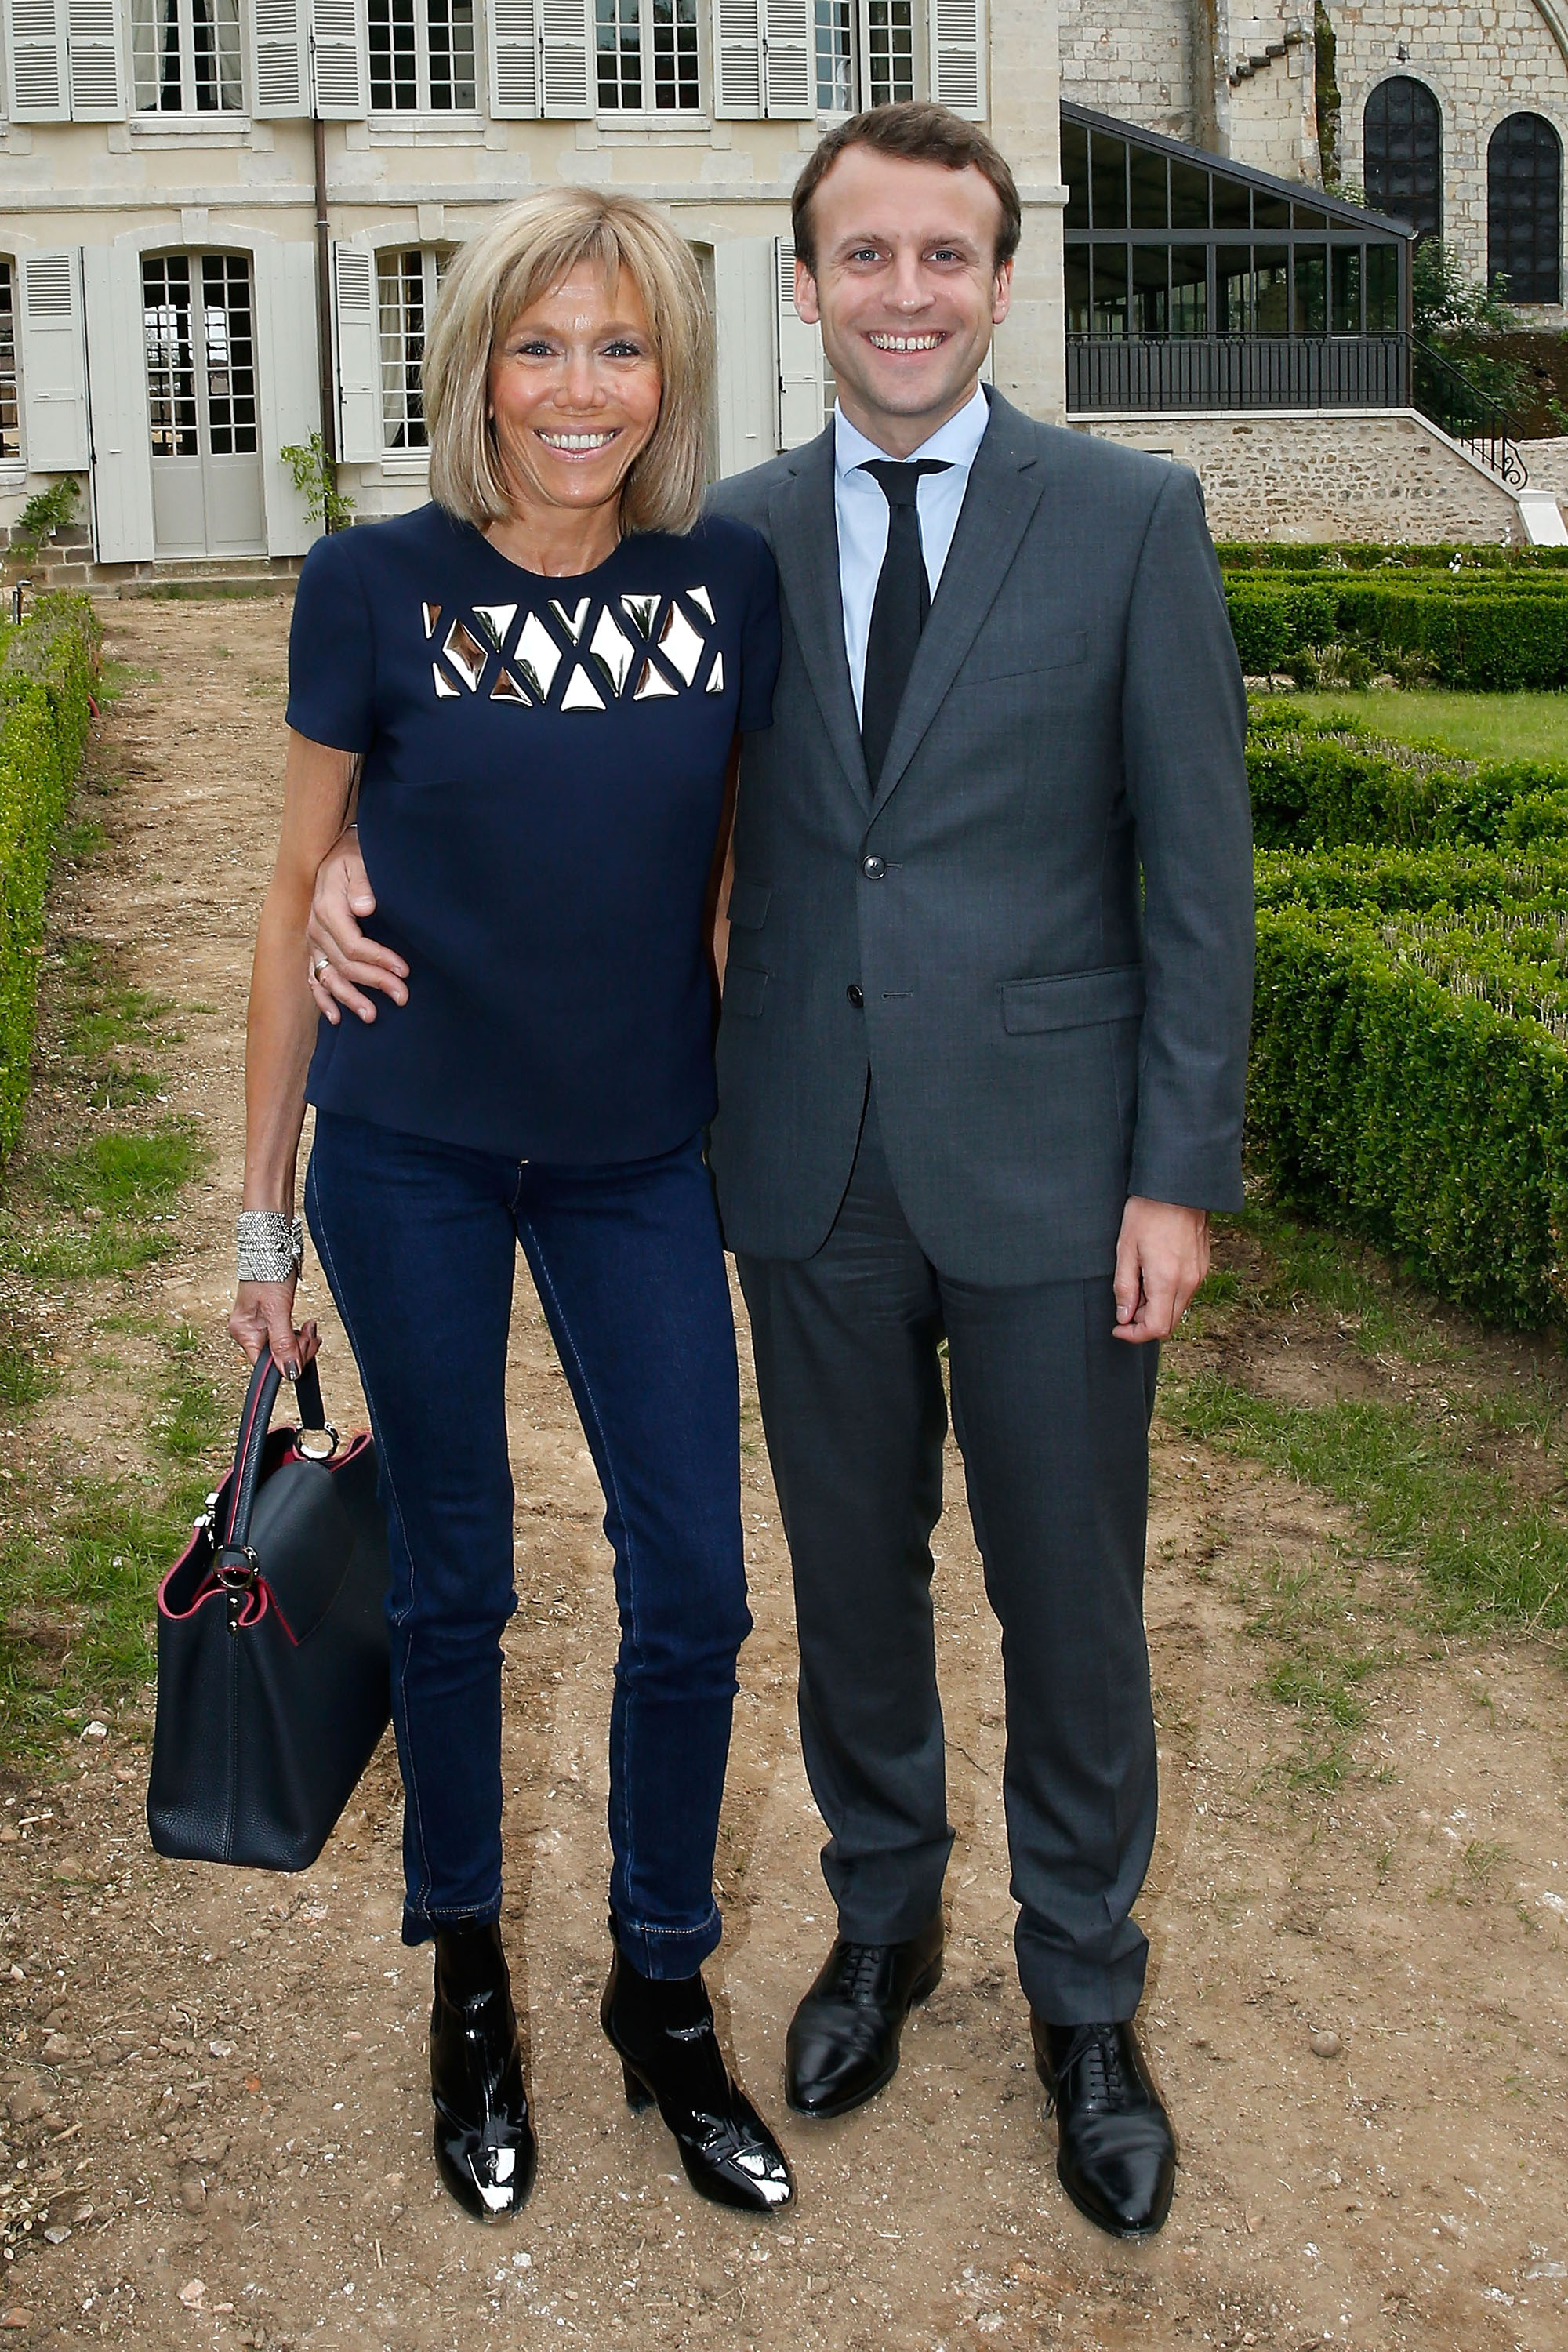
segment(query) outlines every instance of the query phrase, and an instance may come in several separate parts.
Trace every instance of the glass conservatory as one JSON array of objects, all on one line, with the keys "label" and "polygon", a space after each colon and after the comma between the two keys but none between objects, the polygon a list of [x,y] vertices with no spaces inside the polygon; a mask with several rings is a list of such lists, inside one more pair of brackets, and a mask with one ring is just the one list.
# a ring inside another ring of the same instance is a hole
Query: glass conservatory
[{"label": "glass conservatory", "polygon": [[1410,255],[1416,230],[1406,224],[1067,103],[1061,107],[1062,171],[1069,194],[1064,223],[1068,412],[1132,413],[1183,408],[1378,408],[1407,405],[1411,397]]}]

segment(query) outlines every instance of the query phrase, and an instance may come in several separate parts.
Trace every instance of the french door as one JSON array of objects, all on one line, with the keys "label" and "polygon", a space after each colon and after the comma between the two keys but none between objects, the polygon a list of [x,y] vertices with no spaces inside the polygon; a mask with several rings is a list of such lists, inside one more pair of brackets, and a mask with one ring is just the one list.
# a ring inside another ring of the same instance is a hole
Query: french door
[{"label": "french door", "polygon": [[151,436],[155,552],[159,557],[252,555],[267,551],[258,411],[252,288],[248,257],[233,253],[174,253],[142,257],[142,289]]}]

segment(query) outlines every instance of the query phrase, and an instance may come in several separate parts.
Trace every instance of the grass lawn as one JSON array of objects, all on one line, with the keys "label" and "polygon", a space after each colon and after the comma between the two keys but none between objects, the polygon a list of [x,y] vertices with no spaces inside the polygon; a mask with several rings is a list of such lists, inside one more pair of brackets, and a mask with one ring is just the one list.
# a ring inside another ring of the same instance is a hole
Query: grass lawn
[{"label": "grass lawn", "polygon": [[1384,737],[1420,747],[1450,751],[1476,760],[1544,760],[1568,761],[1568,692],[1470,693],[1447,690],[1387,690],[1342,691],[1292,695],[1289,703],[1323,720],[1348,714]]}]

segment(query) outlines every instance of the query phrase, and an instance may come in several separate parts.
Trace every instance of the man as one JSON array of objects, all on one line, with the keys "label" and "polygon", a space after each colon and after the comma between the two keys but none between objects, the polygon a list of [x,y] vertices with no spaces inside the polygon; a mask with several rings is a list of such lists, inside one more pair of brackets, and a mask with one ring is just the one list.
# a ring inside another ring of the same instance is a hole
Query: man
[{"label": "man", "polygon": [[[949,1829],[930,1588],[946,1419],[941,1345],[987,1592],[1002,1625],[1009,1732],[1005,1783],[1021,1977],[1068,2197],[1103,2230],[1139,2238],[1161,2228],[1172,2200],[1173,2139],[1134,2033],[1148,1948],[1131,1916],[1155,1834],[1155,1749],[1142,1612],[1148,1430],[1158,1351],[1207,1268],[1206,1212],[1236,1207],[1253,931],[1243,692],[1195,477],[1162,460],[1033,423],[979,383],[993,326],[1005,318],[1021,214],[1010,171],[983,132],[940,109],[915,104],[858,115],[823,140],[795,189],[796,308],[821,328],[838,407],[819,440],[715,488],[711,503],[767,536],[780,570],[785,642],[772,730],[745,740],[732,850],[713,1169],[750,1314],[763,1421],[795,1577],[804,1760],[830,1835],[823,1858],[839,1932],[788,2033],[787,2095],[805,2115],[841,2116],[892,2079],[904,2016],[940,1979]],[[342,1002],[387,980],[353,923],[342,867],[324,871],[313,935]]]}]

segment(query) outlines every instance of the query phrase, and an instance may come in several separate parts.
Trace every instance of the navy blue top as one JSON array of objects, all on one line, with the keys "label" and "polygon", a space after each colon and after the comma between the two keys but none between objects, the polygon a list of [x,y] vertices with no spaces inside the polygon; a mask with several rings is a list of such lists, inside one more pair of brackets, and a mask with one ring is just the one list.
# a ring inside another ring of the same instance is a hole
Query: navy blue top
[{"label": "navy blue top", "polygon": [[311,740],[364,755],[358,809],[362,849],[378,907],[366,929],[409,963],[408,1005],[379,1000],[376,1022],[321,1023],[306,1092],[317,1107],[429,1138],[535,1160],[595,1164],[652,1157],[685,1140],[713,1116],[711,1004],[702,918],[732,736],[769,726],[780,648],[776,576],[766,543],[747,525],[709,519],[688,536],[633,535],[590,574],[548,579],[514,565],[472,528],[432,504],[408,515],[321,539],[309,553],[299,584],[290,635],[289,725]]}]

